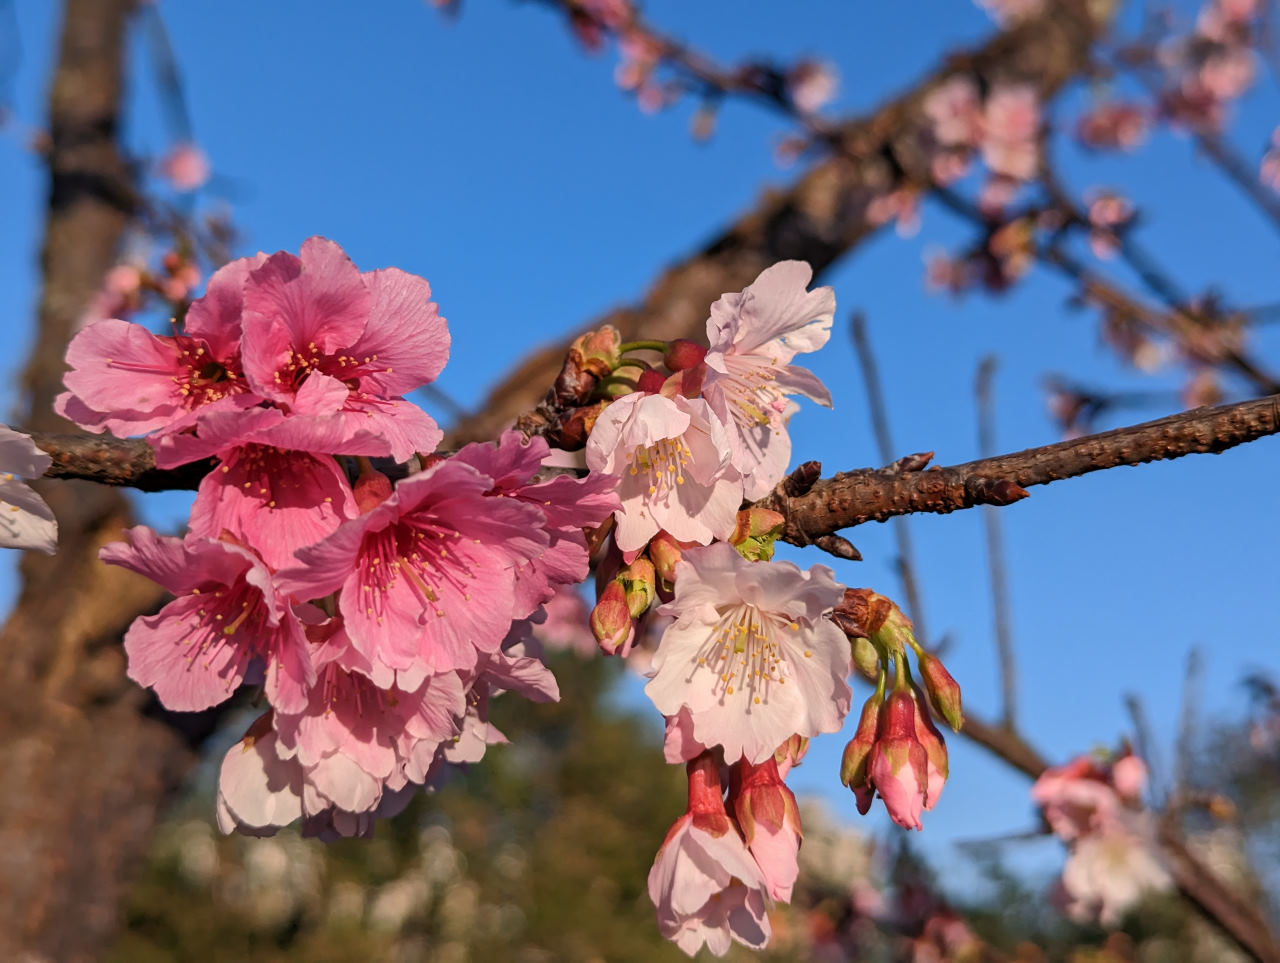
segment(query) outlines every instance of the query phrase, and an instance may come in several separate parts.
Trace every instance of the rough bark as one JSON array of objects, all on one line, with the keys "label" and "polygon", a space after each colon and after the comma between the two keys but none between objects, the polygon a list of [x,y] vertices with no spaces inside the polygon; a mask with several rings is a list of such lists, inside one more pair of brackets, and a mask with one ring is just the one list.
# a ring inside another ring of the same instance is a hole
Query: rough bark
[{"label": "rough bark", "polygon": [[[132,617],[157,603],[159,591],[147,581],[96,561],[97,549],[131,521],[128,503],[118,490],[80,481],[43,484],[42,490],[58,517],[61,537],[57,556],[30,555],[23,559],[20,599],[0,634],[0,673],[5,693],[0,708],[0,959],[75,961],[95,957],[114,928],[123,889],[150,836],[158,806],[189,766],[188,749],[174,730],[144,714],[149,698],[125,677],[120,635]],[[15,419],[26,427],[65,431],[70,426],[52,413],[52,401],[61,388],[65,345],[113,258],[131,213],[132,190],[127,166],[115,145],[122,89],[124,37],[132,0],[68,0],[50,101],[49,206],[41,264],[43,279],[36,342],[23,375],[28,413]]]}]

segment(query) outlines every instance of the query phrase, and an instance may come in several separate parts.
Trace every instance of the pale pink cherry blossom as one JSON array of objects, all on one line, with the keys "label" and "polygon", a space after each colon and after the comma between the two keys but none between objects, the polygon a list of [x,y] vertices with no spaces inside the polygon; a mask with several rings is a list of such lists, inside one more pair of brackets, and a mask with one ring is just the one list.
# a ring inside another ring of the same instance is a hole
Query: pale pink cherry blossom
[{"label": "pale pink cherry blossom", "polygon": [[615,477],[621,505],[616,512],[615,541],[624,554],[632,557],[662,528],[678,540],[703,544],[732,535],[743,496],[743,480],[730,462],[730,442],[722,422],[705,399],[634,392],[612,402],[597,419],[586,444],[586,462],[591,471]]},{"label": "pale pink cherry blossom", "polygon": [[766,910],[766,881],[724,808],[718,761],[709,752],[688,764],[689,808],[669,830],[648,877],[648,893],[656,908],[660,932],[691,957],[705,945],[715,956],[723,956],[735,941],[756,950],[766,946],[772,933]]},{"label": "pale pink cherry blossom", "polygon": [[368,812],[379,806],[384,790],[398,790],[413,780],[405,764],[416,755],[432,756],[442,744],[457,737],[466,706],[463,682],[456,671],[428,675],[412,688],[394,684],[379,686],[370,677],[374,668],[351,644],[340,628],[312,650],[318,673],[305,707],[296,713],[277,710],[274,722],[282,754],[295,756],[303,769],[303,809],[310,816],[331,808],[355,813]]},{"label": "pale pink cherry blossom", "polygon": [[212,170],[207,156],[199,146],[189,141],[184,141],[175,145],[157,164],[157,172],[170,183],[176,191],[185,193],[193,191],[204,185],[208,180]]},{"label": "pale pink cherry blossom", "polygon": [[530,613],[516,610],[516,565],[527,565],[545,553],[550,542],[542,510],[514,498],[489,497],[495,480],[464,463],[449,458],[398,482],[391,497],[343,525],[322,541],[295,553],[299,563],[280,572],[281,583],[301,598],[318,598],[335,591],[352,645],[377,669],[431,674],[474,667],[481,653],[497,651],[514,620]]},{"label": "pale pink cherry blossom", "polygon": [[98,557],[151,578],[177,597],[155,615],[136,618],[124,638],[129,678],[153,690],[167,708],[178,711],[200,711],[226,700],[240,684],[256,659],[265,662],[265,689],[268,700],[278,709],[298,710],[307,703],[307,689],[316,681],[304,629],[265,563],[249,549],[225,540],[165,538],[142,525],[125,531],[127,541],[108,544]]},{"label": "pale pink cherry blossom", "polygon": [[758,767],[741,760],[733,769],[733,786],[729,796],[746,844],[762,873],[769,896],[776,901],[789,902],[799,871],[798,855],[803,836],[799,811],[794,794],[784,783],[775,758],[771,757]]},{"label": "pale pink cherry blossom", "polygon": [[1101,831],[1082,837],[1073,844],[1061,876],[1061,894],[1065,899],[1065,911],[1077,922],[1091,922],[1096,920],[1109,928],[1118,925],[1127,911],[1133,907],[1147,894],[1171,889],[1173,882],[1159,854],[1150,814],[1126,812],[1123,820]]},{"label": "pale pink cherry blossom", "polygon": [[[757,499],[768,493],[785,474],[792,451],[785,421],[797,407],[787,396],[798,393],[830,408],[832,399],[825,385],[807,369],[790,364],[796,353],[817,351],[828,342],[836,303],[830,286],[807,290],[813,270],[803,261],[783,261],[767,268],[742,292],[724,294],[712,305],[707,326],[708,347],[703,395],[727,429],[733,465],[742,475],[745,498]],[[670,526],[662,524],[677,540],[689,538]]]},{"label": "pale pink cherry blossom", "polygon": [[549,445],[542,436],[526,440],[520,431],[505,431],[496,445],[485,443],[469,444],[452,456],[452,460],[468,464],[495,481],[487,494],[536,507],[543,515],[550,543],[545,552],[528,564],[516,563],[516,589],[512,618],[524,618],[554,596],[557,586],[579,584],[589,575],[589,561],[584,529],[592,529],[603,523],[620,505],[615,489],[616,480],[607,475],[593,474],[581,478],[561,474],[541,483],[532,481],[550,453]]},{"label": "pale pink cherry blossom", "polygon": [[1115,229],[1124,227],[1133,219],[1134,213],[1133,206],[1125,197],[1112,191],[1088,192],[1086,199],[1088,206],[1087,214],[1090,227],[1089,243],[1094,254],[1101,259],[1106,259],[1115,255],[1120,243]]},{"label": "pale pink cherry blossom", "polygon": [[140,325],[108,318],[89,325],[78,333],[67,348],[67,363],[73,368],[63,377],[68,390],[56,398],[55,411],[93,433],[107,430],[118,436],[178,431],[194,423],[199,415],[224,408],[242,409],[260,403],[262,399],[251,392],[242,372],[240,350],[241,318],[244,284],[260,258],[245,258],[228,263],[211,277],[205,295],[191,304],[181,331],[171,336],[154,336]]},{"label": "pale pink cherry blossom", "polygon": [[997,84],[986,97],[983,113],[983,135],[981,146],[984,162],[992,172],[1015,180],[1026,181],[1035,177],[1039,162],[1039,149],[1035,139],[1040,127],[1040,113],[1037,91],[1029,85]]},{"label": "pale pink cherry blossom", "polygon": [[[435,379],[449,356],[449,334],[425,280],[394,268],[361,273],[334,241],[314,236],[303,243],[300,256],[277,251],[252,272],[244,286],[244,373],[253,390],[288,412],[295,437],[315,433],[317,445],[328,445],[335,432],[346,443],[359,436],[369,441],[357,451],[329,446],[329,450],[407,460],[415,451],[431,452],[443,435],[433,419],[401,396]],[[300,442],[291,447],[313,449],[312,445]]]},{"label": "pale pink cherry blossom", "polygon": [[931,123],[934,138],[941,147],[973,149],[979,144],[982,134],[982,113],[978,88],[973,78],[967,75],[954,75],[927,93],[923,103],[924,113]]},{"label": "pale pink cherry blossom", "polygon": [[851,654],[846,636],[826,617],[844,594],[829,568],[818,565],[805,572],[789,561],[748,562],[728,543],[687,550],[677,568],[675,599],[657,610],[676,619],[664,632],[653,660],[655,671],[645,691],[665,717],[676,716],[683,707],[689,709],[693,738],[707,747],[721,746],[728,764],[742,758],[759,765],[793,735],[810,736],[839,730],[850,705]]},{"label": "pale pink cherry blossom", "polygon": [[1031,799],[1041,806],[1043,815],[1051,830],[1062,840],[1069,843],[1113,824],[1122,806],[1120,799],[1107,781],[1107,774],[1091,756],[1080,756],[1064,766],[1048,768],[1031,787]]},{"label": "pale pink cherry blossom", "polygon": [[20,479],[41,477],[52,463],[52,458],[35,444],[29,436],[6,426],[0,425],[0,492],[0,547],[37,550],[49,554],[55,554],[57,543],[57,522],[50,508],[38,494]]},{"label": "pale pink cherry blossom", "polygon": [[273,712],[269,710],[252,724],[243,739],[228,750],[220,768],[216,802],[216,818],[222,833],[237,831],[245,835],[268,836],[301,817],[303,769],[294,758],[281,756],[278,750],[278,737],[273,727]]},{"label": "pale pink cherry blossom", "polygon": [[1127,803],[1136,803],[1140,801],[1146,786],[1148,775],[1147,767],[1141,758],[1129,752],[1114,761],[1111,768],[1110,780],[1118,796]]},{"label": "pale pink cherry blossom", "polygon": [[558,586],[553,597],[544,604],[545,621],[531,626],[531,632],[537,641],[549,651],[569,651],[582,658],[591,658],[597,654],[597,644],[588,624],[589,610],[584,599],[573,585]]},{"label": "pale pink cherry blossom", "polygon": [[816,60],[803,60],[791,67],[786,76],[787,89],[792,102],[801,113],[814,114],[837,95],[839,87],[839,77],[833,65]]}]

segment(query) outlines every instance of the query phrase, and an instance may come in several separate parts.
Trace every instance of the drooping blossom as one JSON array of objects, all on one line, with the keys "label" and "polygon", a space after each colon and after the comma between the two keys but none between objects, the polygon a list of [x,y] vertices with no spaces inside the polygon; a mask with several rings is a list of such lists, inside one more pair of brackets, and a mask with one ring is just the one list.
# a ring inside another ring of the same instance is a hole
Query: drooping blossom
[{"label": "drooping blossom", "polygon": [[677,620],[665,630],[654,658],[655,674],[644,690],[664,716],[674,717],[684,708],[689,709],[692,735],[701,746],[722,746],[726,763],[742,758],[759,765],[793,735],[810,736],[839,730],[852,696],[846,680],[852,668],[848,639],[826,617],[844,594],[829,568],[818,565],[806,572],[789,562],[747,562],[726,542],[705,547],[687,550],[678,566],[674,600],[656,610]]},{"label": "drooping blossom", "polygon": [[[789,463],[791,447],[785,424],[795,405],[787,396],[798,393],[830,408],[832,398],[823,383],[807,369],[790,364],[796,353],[816,351],[828,342],[836,303],[830,286],[808,291],[813,269],[803,261],[784,261],[765,269],[743,292],[723,294],[712,306],[707,324],[708,345],[703,395],[728,430],[733,466],[742,474],[745,498],[762,498],[781,480]],[[668,526],[662,525],[679,540],[688,537]]]},{"label": "drooping blossom", "polygon": [[57,522],[50,508],[38,494],[20,479],[41,477],[52,463],[52,458],[35,444],[30,437],[4,425],[0,425],[0,492],[0,547],[37,550],[50,554],[55,554],[57,542]]},{"label": "drooping blossom", "polygon": [[148,576],[177,597],[155,615],[138,617],[124,636],[129,678],[152,689],[167,708],[178,711],[200,711],[224,701],[236,690],[254,663],[265,664],[265,686],[268,699],[278,709],[297,710],[307,701],[307,689],[316,679],[303,626],[265,563],[249,549],[229,541],[203,538],[183,539],[161,536],[143,525],[126,531],[126,541],[109,544],[98,553],[102,560]]},{"label": "drooping blossom", "polygon": [[656,908],[660,933],[692,957],[705,945],[715,956],[723,956],[735,940],[753,949],[763,949],[772,934],[766,910],[766,884],[760,870],[724,809],[718,763],[709,752],[688,764],[689,796],[688,811],[670,828],[648,876],[648,893]]},{"label": "drooping blossom", "polygon": [[743,481],[730,462],[730,443],[725,427],[705,399],[634,392],[612,402],[598,417],[586,445],[586,461],[590,470],[615,477],[621,505],[616,514],[615,542],[624,553],[636,553],[662,528],[678,540],[705,544],[732,534],[743,495]]}]

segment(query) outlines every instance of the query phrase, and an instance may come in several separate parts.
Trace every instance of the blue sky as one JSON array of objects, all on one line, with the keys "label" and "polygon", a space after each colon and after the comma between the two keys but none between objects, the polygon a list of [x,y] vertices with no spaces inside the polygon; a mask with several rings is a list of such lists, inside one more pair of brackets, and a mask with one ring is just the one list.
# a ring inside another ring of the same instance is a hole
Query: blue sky
[{"label": "blue sky", "polygon": [[[690,251],[769,187],[788,184],[800,171],[779,169],[772,152],[787,124],[750,104],[728,103],[709,144],[690,139],[691,104],[648,117],[612,84],[614,56],[583,54],[557,18],[536,4],[472,0],[452,23],[424,3],[161,3],[185,83],[194,128],[246,238],[242,253],[290,249],[315,232],[337,239],[363,269],[393,265],[428,277],[453,333],[453,356],[438,386],[467,405],[529,350],[640,294],[664,265]],[[1141,695],[1168,759],[1187,651],[1199,645],[1207,655],[1199,689],[1209,712],[1233,713],[1243,705],[1239,678],[1248,667],[1280,672],[1273,571],[1280,516],[1272,491],[1280,444],[1268,439],[1229,453],[1112,471],[1035,489],[1030,499],[1004,510],[1024,730],[1051,758],[1062,759],[1130,731],[1122,694]],[[1069,288],[1041,270],[1000,300],[977,295],[958,302],[923,290],[923,252],[965,244],[968,234],[942,210],[926,204],[921,234],[906,241],[887,231],[827,273],[839,305],[836,333],[812,366],[833,390],[835,410],[807,407],[792,423],[797,457],[819,457],[830,472],[877,463],[863,393],[844,323],[852,309],[865,311],[878,353],[899,453],[933,449],[942,465],[977,457],[972,385],[977,359],[998,353],[999,447],[1009,451],[1057,440],[1039,384],[1050,369],[1109,387],[1178,388],[1177,375],[1142,376],[1120,365],[1100,344],[1094,315],[1065,309]],[[831,115],[868,110],[934,66],[944,51],[984,37],[994,28],[976,6],[951,0],[896,4],[761,0],[653,1],[646,6],[651,19],[719,58],[820,56],[838,66],[843,88]],[[1190,290],[1218,283],[1238,304],[1280,300],[1276,269],[1280,239],[1182,139],[1163,132],[1137,156],[1099,161],[1066,150],[1061,158],[1072,187],[1119,186],[1144,206],[1140,237]],[[997,694],[990,599],[979,512],[912,520],[929,626],[952,639],[947,660],[970,705],[991,715]],[[0,139],[5,230],[0,233],[0,304],[10,341],[3,362],[12,385],[34,311],[44,187],[41,165],[12,125]],[[1032,825],[1025,781],[954,739],[953,777],[920,842],[945,861],[955,840],[989,837]],[[21,59],[4,89],[22,126],[39,126],[56,33],[51,3],[9,0],[21,39]],[[145,48],[134,46],[128,140],[139,154],[161,154],[168,144]],[[835,565],[842,580],[896,594],[891,531],[874,523],[849,533],[867,561]],[[1232,137],[1255,158],[1280,116],[1276,81],[1266,74],[1239,110]],[[836,775],[842,739],[820,739],[794,782],[855,819]],[[150,503],[153,518],[180,518],[182,499],[163,495]],[[1280,365],[1280,336],[1263,329],[1257,351]],[[814,553],[794,554],[806,564],[831,561]]]}]

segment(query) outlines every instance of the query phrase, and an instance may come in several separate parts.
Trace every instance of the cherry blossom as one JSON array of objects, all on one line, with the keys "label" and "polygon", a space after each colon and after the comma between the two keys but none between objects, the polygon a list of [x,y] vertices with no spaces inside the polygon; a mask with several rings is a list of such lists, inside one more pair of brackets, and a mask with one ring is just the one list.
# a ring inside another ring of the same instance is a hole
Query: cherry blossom
[{"label": "cherry blossom", "polygon": [[852,666],[847,637],[826,617],[844,593],[828,567],[818,565],[804,572],[791,562],[747,562],[727,543],[718,544],[687,550],[678,566],[674,600],[656,610],[677,620],[665,630],[653,662],[656,672],[644,691],[666,717],[676,716],[683,707],[689,709],[693,736],[702,746],[722,746],[727,763],[743,759],[759,765],[793,735],[809,736],[838,731],[849,708],[852,693],[846,681]]},{"label": "cherry blossom", "polygon": [[678,540],[706,544],[717,538],[727,538],[733,531],[743,495],[743,480],[730,462],[730,442],[722,422],[704,399],[635,392],[613,401],[597,418],[585,448],[588,468],[615,477],[621,505],[616,514],[615,542],[624,553],[636,553],[662,528]]},{"label": "cherry blossom", "polygon": [[[762,498],[780,481],[790,460],[790,440],[784,427],[795,406],[787,397],[798,393],[830,408],[832,400],[827,389],[809,370],[790,364],[796,353],[816,351],[828,342],[835,309],[834,293],[828,286],[807,291],[813,270],[803,261],[784,261],[767,268],[743,292],[725,294],[712,305],[706,331],[710,347],[705,359],[706,371],[702,393],[728,430],[733,465],[742,474],[745,498]],[[664,525],[677,538],[687,537]]]},{"label": "cherry blossom", "polygon": [[50,554],[55,554],[57,543],[57,522],[50,508],[38,494],[20,479],[41,477],[52,463],[52,458],[35,444],[30,437],[6,426],[0,425],[0,503],[0,547],[37,550]]},{"label": "cherry blossom", "polygon": [[143,525],[125,531],[127,541],[109,544],[99,552],[101,559],[147,576],[178,597],[154,615],[137,618],[124,637],[130,679],[153,689],[165,707],[179,711],[200,711],[226,700],[242,682],[255,659],[266,663],[266,694],[276,708],[299,709],[307,700],[306,690],[315,680],[303,627],[264,562],[249,549],[228,541],[199,538],[183,539],[160,536]]},{"label": "cherry blossom", "polygon": [[717,763],[708,753],[688,765],[689,809],[670,829],[648,876],[648,892],[656,908],[660,933],[691,956],[705,945],[714,955],[723,956],[735,940],[755,950],[765,947],[772,933],[766,911],[766,880],[725,811]]}]

